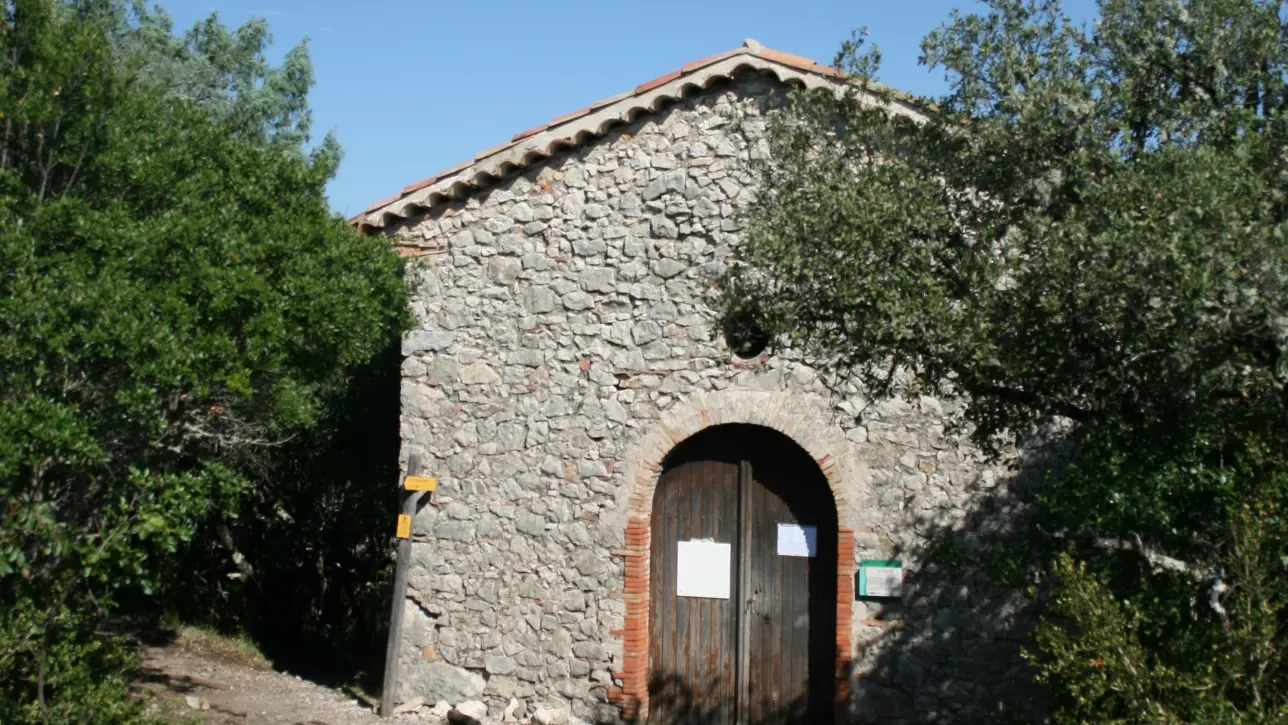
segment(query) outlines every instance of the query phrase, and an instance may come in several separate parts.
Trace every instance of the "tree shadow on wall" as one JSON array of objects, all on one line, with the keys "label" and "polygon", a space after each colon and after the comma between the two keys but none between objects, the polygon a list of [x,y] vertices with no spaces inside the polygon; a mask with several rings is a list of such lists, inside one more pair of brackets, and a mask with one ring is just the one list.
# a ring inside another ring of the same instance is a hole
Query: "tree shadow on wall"
[{"label": "tree shadow on wall", "polygon": [[1036,494],[1049,473],[1064,464],[1062,443],[1050,443],[1014,459],[1010,474],[996,479],[981,471],[964,489],[966,504],[927,488],[905,492],[905,526],[915,533],[902,540],[929,543],[913,545],[890,541],[876,541],[878,548],[906,564],[902,596],[897,599],[855,598],[855,629],[858,641],[846,707],[846,723],[1044,723],[1045,697],[1022,653],[1038,620],[1042,583],[1032,579],[1024,562],[1033,560],[1031,529],[1036,525]]},{"label": "tree shadow on wall", "polygon": [[[933,722],[974,723],[1041,722],[1043,696],[1021,654],[1036,621],[1033,602],[1016,589],[1001,586],[977,564],[944,564],[938,551],[916,552],[895,548],[893,558],[927,557],[919,569],[906,572],[903,596],[897,600],[862,599],[856,603],[856,626],[860,652],[853,667],[847,723],[910,723]],[[960,533],[944,526],[933,533],[944,549],[962,547]],[[989,545],[1005,552],[1007,545],[994,539]]]},{"label": "tree shadow on wall", "polygon": [[[960,723],[970,725],[1044,722],[1045,696],[1021,654],[1037,621],[1037,604],[1024,591],[1034,584],[1021,562],[1038,553],[1024,548],[1032,539],[1024,535],[1034,523],[1034,494],[1046,473],[1062,464],[1054,446],[1017,460],[1010,475],[995,480],[982,474],[966,487],[969,503],[934,497],[933,491],[905,492],[905,526],[916,530],[907,540],[931,542],[913,547],[870,537],[857,548],[881,550],[880,558],[902,559],[908,566],[899,600],[856,598],[854,624],[859,646],[848,674],[849,694],[839,706],[839,722],[862,724]],[[675,676],[655,673],[650,683],[650,717],[638,725],[723,725],[731,722],[732,702],[712,702],[702,693],[724,690],[685,682]],[[804,703],[792,703],[746,724],[817,723],[803,715]]]}]

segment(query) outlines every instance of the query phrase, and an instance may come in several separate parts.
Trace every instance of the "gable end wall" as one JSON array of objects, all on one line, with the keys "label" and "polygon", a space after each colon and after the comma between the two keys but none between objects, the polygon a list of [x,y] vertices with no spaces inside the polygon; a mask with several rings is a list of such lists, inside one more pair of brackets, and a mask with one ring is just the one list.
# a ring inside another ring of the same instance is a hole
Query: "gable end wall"
[{"label": "gable end wall", "polygon": [[898,604],[853,603],[840,631],[848,692],[841,710],[846,721],[917,722],[944,716],[960,722],[987,722],[984,708],[1018,678],[1015,618],[992,617],[1015,606],[971,578],[946,579],[921,566],[921,556],[938,528],[970,528],[970,513],[997,500],[1007,477],[944,427],[958,409],[952,400],[867,401],[857,388],[834,391],[788,352],[753,361],[737,361],[711,327],[712,313],[702,299],[743,233],[734,211],[752,198],[755,181],[748,164],[768,150],[762,137],[770,94],[787,90],[766,76],[749,75],[630,124],[586,147],[550,160],[492,190],[401,224],[389,234],[413,261],[415,329],[403,341],[402,460],[417,451],[441,484],[433,503],[416,516],[398,699],[484,699],[497,714],[514,698],[528,714],[540,706],[568,707],[579,718],[610,719],[640,704],[638,641],[627,637],[648,624],[631,608],[627,570],[639,571],[638,540],[628,542],[632,506],[639,510],[665,445],[665,430],[699,429],[714,416],[754,416],[769,395],[808,451],[807,436],[821,441],[821,464],[843,496],[840,521],[855,543],[842,575],[851,575],[859,559],[901,556],[909,568],[907,596]]}]

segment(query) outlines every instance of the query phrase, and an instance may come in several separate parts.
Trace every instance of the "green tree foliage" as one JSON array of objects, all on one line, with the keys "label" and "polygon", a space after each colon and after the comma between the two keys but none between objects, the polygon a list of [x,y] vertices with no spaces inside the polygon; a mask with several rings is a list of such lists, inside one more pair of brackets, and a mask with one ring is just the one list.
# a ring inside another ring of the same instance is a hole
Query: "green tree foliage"
[{"label": "green tree foliage", "polygon": [[[844,94],[796,92],[770,130],[771,156],[740,258],[723,282],[727,319],[757,305],[762,325],[821,365],[855,376],[879,394],[919,390],[961,395],[975,440],[991,449],[1059,421],[1078,456],[1040,491],[1030,551],[1040,556],[1065,541],[1073,558],[1050,564],[1065,584],[1054,600],[1062,627],[1045,629],[1038,664],[1052,684],[1060,722],[1261,722],[1288,716],[1288,677],[1280,622],[1288,579],[1283,512],[1288,445],[1288,246],[1285,241],[1288,183],[1288,41],[1280,3],[1261,0],[1100,0],[1100,20],[1090,28],[1071,25],[1055,0],[991,0],[982,13],[956,13],[923,42],[923,61],[946,72],[950,88],[943,97],[911,103],[870,82],[880,59],[858,34],[837,57],[859,80]],[[1072,647],[1086,660],[1103,660],[1102,686],[1089,687],[1092,670],[1072,665]],[[1132,667],[1158,675],[1158,687],[1127,682]],[[917,110],[919,121],[885,111],[892,104]]]},{"label": "green tree foliage", "polygon": [[166,614],[227,632],[248,634],[275,664],[322,681],[346,682],[357,678],[378,689],[386,641],[393,570],[390,516],[396,505],[394,487],[398,479],[400,350],[393,344],[381,354],[353,371],[344,395],[331,399],[316,425],[276,449],[266,467],[248,473],[254,486],[241,500],[235,520],[212,516],[193,538],[167,559],[161,590],[151,603],[138,601],[140,612],[161,607]]},{"label": "green tree foliage", "polygon": [[[397,476],[399,354],[393,338],[386,350],[353,371],[343,395],[329,401],[313,427],[292,437],[261,464],[243,472],[252,481],[249,494],[241,498],[235,520],[212,515],[166,563],[165,589],[152,602],[185,619],[254,636],[258,645],[279,664],[307,670],[317,678],[379,673],[370,665],[383,657],[392,556],[389,533],[390,489]],[[241,137],[261,139],[279,148],[307,155],[317,171],[330,179],[342,154],[332,134],[310,148],[311,114],[306,100],[314,79],[305,39],[274,66],[266,57],[271,39],[265,20],[254,17],[236,29],[227,28],[214,13],[179,36],[163,8],[98,0],[77,0],[82,11],[107,22],[117,56],[141,66],[136,78],[154,91],[192,103]]]},{"label": "green tree foliage", "polygon": [[114,15],[99,6],[43,0],[13,0],[0,5],[0,360],[0,696],[2,722],[123,721],[132,715],[128,707],[105,704],[124,681],[106,671],[129,663],[118,643],[95,634],[119,591],[155,589],[169,557],[209,523],[236,514],[276,454],[304,436],[349,389],[353,374],[389,348],[409,319],[400,260],[385,244],[357,235],[328,210],[322,189],[334,166],[309,160],[299,148],[302,117],[223,115],[159,87],[145,74],[153,59],[122,52]]},{"label": "green tree foliage", "polygon": [[[118,56],[141,65],[138,81],[155,90],[188,101],[208,112],[238,135],[265,138],[284,147],[302,150],[311,140],[312,116],[307,96],[315,80],[306,37],[300,44],[288,50],[280,66],[273,66],[265,56],[273,40],[266,19],[254,16],[234,30],[227,27],[214,12],[180,35],[175,34],[173,20],[161,5],[149,9],[143,0],[131,0],[128,5],[116,0],[76,0],[76,5],[86,14],[106,21]],[[329,132],[312,152],[315,160],[324,164],[329,178],[340,160],[340,146]]]}]

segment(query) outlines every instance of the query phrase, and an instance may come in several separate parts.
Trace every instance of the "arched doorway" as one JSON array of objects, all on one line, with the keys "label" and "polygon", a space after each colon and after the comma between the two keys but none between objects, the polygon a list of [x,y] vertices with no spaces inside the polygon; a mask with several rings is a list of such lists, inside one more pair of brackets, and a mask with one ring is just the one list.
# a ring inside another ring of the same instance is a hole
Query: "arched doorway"
[{"label": "arched doorway", "polygon": [[710,427],[679,443],[665,458],[652,502],[649,567],[649,720],[661,723],[745,724],[820,723],[831,721],[834,709],[837,638],[838,513],[825,476],[810,455],[784,434],[757,425],[729,424]]}]

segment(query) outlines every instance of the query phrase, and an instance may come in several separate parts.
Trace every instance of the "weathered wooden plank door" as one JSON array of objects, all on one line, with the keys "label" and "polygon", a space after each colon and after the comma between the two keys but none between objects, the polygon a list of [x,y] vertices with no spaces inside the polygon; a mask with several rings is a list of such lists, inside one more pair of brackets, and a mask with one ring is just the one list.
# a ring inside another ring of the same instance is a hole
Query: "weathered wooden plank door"
[{"label": "weathered wooden plank door", "polygon": [[[743,609],[742,634],[744,638],[742,675],[745,722],[760,725],[831,722],[834,683],[836,616],[836,515],[830,492],[815,462],[792,444],[799,457],[780,446],[760,447],[749,454],[743,470],[743,504],[740,516],[745,564],[742,571]],[[777,544],[780,524],[811,526],[817,532],[814,557],[780,555]]]},{"label": "weathered wooden plank door", "polygon": [[[783,723],[823,723],[831,720],[835,646],[836,577],[836,514],[827,485],[814,461],[790,440],[773,431],[753,426],[720,426],[684,442],[670,455],[656,490],[652,516],[650,619],[650,721],[669,724],[776,725]],[[677,596],[678,543],[694,539],[711,539],[732,544],[729,600]],[[777,550],[779,524],[799,524],[817,527],[817,548],[813,557],[782,556]]]},{"label": "weathered wooden plank door", "polygon": [[739,467],[736,463],[702,459],[686,462],[666,472],[659,484],[652,515],[650,627],[651,691],[658,692],[652,718],[653,722],[722,725],[734,723],[737,696],[738,608],[736,600],[677,597],[677,565],[678,541],[706,539],[730,543],[738,538]]}]

